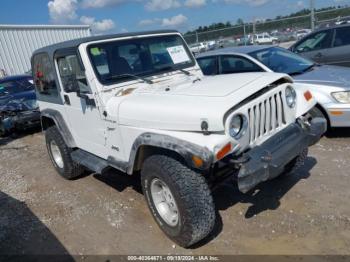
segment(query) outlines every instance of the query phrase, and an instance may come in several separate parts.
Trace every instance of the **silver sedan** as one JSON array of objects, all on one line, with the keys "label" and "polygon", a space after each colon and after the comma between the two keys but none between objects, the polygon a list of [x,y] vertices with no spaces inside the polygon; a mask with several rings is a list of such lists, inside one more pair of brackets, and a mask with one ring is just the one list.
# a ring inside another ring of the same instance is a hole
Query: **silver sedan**
[{"label": "silver sedan", "polygon": [[317,107],[313,110],[313,114],[317,116],[324,116],[328,121],[330,127],[350,127],[350,68],[317,64],[285,49],[274,46],[247,46],[243,47],[236,47],[220,49],[204,53],[196,57],[202,70],[205,75],[211,75],[262,71],[286,73],[290,75],[294,78],[296,84],[307,85],[312,92],[318,102]]}]

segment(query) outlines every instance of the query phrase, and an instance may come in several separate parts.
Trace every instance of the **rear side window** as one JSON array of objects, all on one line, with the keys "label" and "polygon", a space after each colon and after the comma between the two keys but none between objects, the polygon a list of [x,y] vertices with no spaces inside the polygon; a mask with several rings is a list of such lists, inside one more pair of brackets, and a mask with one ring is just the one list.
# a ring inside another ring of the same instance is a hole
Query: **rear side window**
[{"label": "rear side window", "polygon": [[335,32],[334,48],[335,47],[337,47],[346,45],[350,45],[350,27],[344,27],[342,28],[337,28]]},{"label": "rear side window", "polygon": [[220,60],[221,75],[222,74],[238,73],[253,72],[263,72],[262,68],[251,61],[243,57],[233,56],[222,56]]},{"label": "rear side window", "polygon": [[197,60],[200,67],[204,75],[215,75],[217,74],[216,57],[210,57],[206,58],[200,58]]},{"label": "rear side window", "polygon": [[58,91],[55,79],[55,73],[53,69],[53,67],[50,61],[48,54],[44,53],[40,54],[38,54],[34,56],[33,61],[34,82],[37,92],[38,92],[43,95],[52,96],[58,96]]}]

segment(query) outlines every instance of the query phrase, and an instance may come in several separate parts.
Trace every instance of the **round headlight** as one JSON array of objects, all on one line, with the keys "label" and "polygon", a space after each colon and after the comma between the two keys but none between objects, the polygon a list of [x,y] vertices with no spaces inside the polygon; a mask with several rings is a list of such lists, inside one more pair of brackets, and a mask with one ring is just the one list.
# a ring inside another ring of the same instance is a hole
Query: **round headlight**
[{"label": "round headlight", "polygon": [[294,108],[296,104],[296,93],[293,87],[289,86],[288,86],[285,91],[287,105],[291,108]]},{"label": "round headlight", "polygon": [[241,115],[237,115],[233,117],[230,122],[229,129],[230,136],[235,138],[236,137],[239,135],[242,130],[243,124],[243,119]]}]

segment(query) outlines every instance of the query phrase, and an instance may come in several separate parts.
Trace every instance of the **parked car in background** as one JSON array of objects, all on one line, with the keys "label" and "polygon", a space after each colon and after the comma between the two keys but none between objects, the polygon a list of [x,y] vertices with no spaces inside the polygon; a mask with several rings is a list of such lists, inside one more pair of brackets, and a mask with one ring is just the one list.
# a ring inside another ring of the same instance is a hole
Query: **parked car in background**
[{"label": "parked car in background", "polygon": [[292,41],[296,40],[296,35],[292,32],[275,32],[271,34],[271,36],[277,38],[278,43],[280,43]]},{"label": "parked car in background", "polygon": [[214,50],[216,47],[216,41],[214,40],[210,40],[212,41],[207,41],[206,44],[207,51]]},{"label": "parked car in background", "polygon": [[203,52],[205,52],[207,50],[205,45],[203,44],[205,43],[203,43],[199,42],[201,43],[196,43],[192,44],[189,46],[190,50],[193,54],[197,54]]},{"label": "parked car in background", "polygon": [[223,49],[205,53],[196,58],[204,74],[209,75],[251,72],[262,72],[260,71],[286,73],[293,77],[296,84],[305,86],[311,90],[318,103],[311,113],[315,116],[321,116],[327,119],[329,127],[350,127],[350,68],[317,64],[309,60],[280,47],[272,46],[251,46],[247,47],[240,47]]},{"label": "parked car in background", "polygon": [[344,24],[346,25],[333,26],[335,27],[321,29],[308,35],[294,44],[290,48],[291,51],[300,55],[308,58],[318,63],[334,65],[345,66],[350,66],[350,24]]},{"label": "parked car in background", "polygon": [[32,78],[26,75],[16,76],[6,77],[0,80],[0,135],[5,135],[13,131],[25,129],[40,125],[40,114],[36,99]]},{"label": "parked car in background", "polygon": [[216,48],[224,48],[232,46],[235,46],[236,45],[236,41],[232,39],[220,39],[217,43]]},{"label": "parked car in background", "polygon": [[273,44],[277,44],[278,42],[278,38],[276,37],[274,37],[267,33],[261,33],[263,34],[258,34],[254,35],[253,39],[251,40],[253,41],[252,43],[259,45]]},{"label": "parked car in background", "polygon": [[297,30],[296,33],[297,40],[299,40],[303,38],[312,32],[312,30],[310,29],[300,29],[302,30]]}]

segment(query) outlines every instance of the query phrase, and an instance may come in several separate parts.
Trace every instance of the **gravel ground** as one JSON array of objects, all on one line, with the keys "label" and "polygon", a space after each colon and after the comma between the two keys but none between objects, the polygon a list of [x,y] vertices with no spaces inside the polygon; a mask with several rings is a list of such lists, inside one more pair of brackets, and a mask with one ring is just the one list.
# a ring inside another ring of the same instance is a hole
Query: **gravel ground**
[{"label": "gravel ground", "polygon": [[129,177],[121,173],[115,172],[103,175],[89,175],[74,181],[66,181],[57,175],[50,162],[45,147],[44,138],[41,133],[28,134],[16,139],[0,139],[0,254],[61,254],[68,253],[74,255],[103,254],[107,255],[114,254],[214,254],[350,254],[350,182],[349,171],[350,129],[336,131],[331,138],[323,138],[320,143],[312,148],[305,166],[297,173],[265,183],[248,195],[241,194],[235,185],[227,182],[214,192],[215,203],[219,211],[216,227],[211,237],[191,249],[183,249],[175,245],[165,237],[153,220],[147,208],[136,177]]}]

